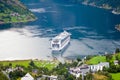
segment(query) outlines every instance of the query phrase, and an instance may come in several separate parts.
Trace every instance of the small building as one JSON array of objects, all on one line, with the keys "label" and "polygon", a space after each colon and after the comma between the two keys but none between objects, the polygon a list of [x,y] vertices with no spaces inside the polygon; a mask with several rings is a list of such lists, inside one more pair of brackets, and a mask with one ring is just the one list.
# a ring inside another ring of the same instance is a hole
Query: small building
[{"label": "small building", "polygon": [[109,62],[102,62],[96,65],[90,65],[89,67],[92,72],[97,72],[95,71],[103,70],[103,67],[108,67],[109,69]]},{"label": "small building", "polygon": [[51,79],[49,80],[57,80],[57,76],[52,75],[48,77]]},{"label": "small building", "polygon": [[21,67],[17,67],[15,68],[7,68],[6,71],[8,73],[18,70],[20,71],[24,71],[25,70]]},{"label": "small building", "polygon": [[34,80],[34,78],[28,73],[23,77],[22,76],[21,80]]},{"label": "small building", "polygon": [[69,69],[69,73],[73,75],[77,78],[81,75],[86,75],[86,73],[88,73],[90,69],[89,70],[89,66],[84,64],[84,65],[78,67],[72,68]]},{"label": "small building", "polygon": [[24,69],[23,68],[18,66],[19,67],[14,68],[14,72],[15,70],[24,71]]},{"label": "small building", "polygon": [[101,70],[102,70],[103,67],[100,65],[91,65],[89,66],[91,71],[94,72]]},{"label": "small building", "polygon": [[77,77],[79,77],[81,73],[80,68],[76,67],[78,68],[70,68],[69,73]]},{"label": "small building", "polygon": [[14,71],[13,68],[10,68],[6,69],[6,72],[9,73]]},{"label": "small building", "polygon": [[32,72],[32,74],[37,74],[38,73],[38,69],[33,69]]},{"label": "small building", "polygon": [[[44,79],[47,78],[49,80],[58,80],[58,76],[52,75],[51,76],[47,75],[42,75],[43,80]],[[36,79],[39,80],[40,80],[40,78]]]},{"label": "small building", "polygon": [[19,13],[14,12],[9,15],[11,16],[20,16]]},{"label": "small building", "polygon": [[118,65],[118,60],[114,60],[114,65]]}]

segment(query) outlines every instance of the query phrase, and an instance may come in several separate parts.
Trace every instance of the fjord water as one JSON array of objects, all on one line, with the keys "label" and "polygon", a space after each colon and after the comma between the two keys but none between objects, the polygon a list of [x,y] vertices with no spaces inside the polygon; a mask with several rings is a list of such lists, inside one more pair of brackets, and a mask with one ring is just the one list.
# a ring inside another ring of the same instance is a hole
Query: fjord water
[{"label": "fjord water", "polygon": [[[67,2],[69,1],[67,0],[20,0],[37,16],[37,20],[32,22],[15,24],[0,25],[0,59],[2,60],[15,59],[43,59],[48,59],[52,57],[53,56],[57,57],[61,59],[61,57],[73,57],[89,55],[102,53],[107,52],[112,53],[117,47],[120,48],[120,32],[115,29],[115,25],[119,23],[120,23],[120,15],[115,15],[113,14],[109,11],[89,6],[82,5],[80,4]],[[69,46],[64,53],[60,54],[53,54],[51,53],[50,44],[50,39],[57,35],[58,34],[64,30],[66,30],[72,34],[71,37],[71,42]]]}]

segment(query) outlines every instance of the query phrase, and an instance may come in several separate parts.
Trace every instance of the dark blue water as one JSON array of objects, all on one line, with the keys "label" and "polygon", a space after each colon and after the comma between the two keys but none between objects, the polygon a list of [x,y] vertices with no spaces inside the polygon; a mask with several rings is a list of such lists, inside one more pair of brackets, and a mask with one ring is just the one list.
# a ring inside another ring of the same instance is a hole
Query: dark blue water
[{"label": "dark blue water", "polygon": [[[120,15],[116,15],[111,13],[110,11],[93,7],[89,6],[82,5],[77,3],[72,3],[67,0],[66,1],[62,0],[21,0],[36,16],[38,18],[36,21],[25,23],[18,24],[4,25],[1,28],[1,34],[6,34],[2,32],[5,31],[13,31],[15,32],[11,34],[17,34],[19,33],[21,35],[15,35],[21,37],[16,39],[19,41],[14,44],[16,47],[16,43],[18,47],[15,49],[17,49],[16,53],[22,53],[27,54],[22,56],[20,55],[19,54],[18,58],[43,58],[47,56],[51,56],[54,54],[51,54],[49,39],[50,39],[58,34],[64,30],[66,30],[72,34],[71,39],[71,43],[67,50],[62,54],[62,57],[71,57],[87,55],[102,53],[107,52],[111,53],[114,52],[115,48],[120,48],[120,32],[115,29],[115,25],[120,23]],[[9,48],[11,49],[7,52],[4,50],[0,50],[0,52],[2,51],[7,54],[10,52],[10,54],[14,55],[15,53],[14,49]],[[26,44],[25,48],[20,46],[19,42],[24,45],[24,43]],[[31,51],[27,50],[30,46]],[[29,55],[30,53],[31,57],[25,57]],[[4,44],[2,45],[6,46],[9,44]],[[20,36],[25,36],[25,41],[24,38]],[[7,34],[3,36],[9,36]],[[14,58],[12,55],[10,58]],[[28,42],[28,44],[25,43]],[[4,47],[2,46],[0,46],[0,47]],[[22,50],[23,52],[20,51]]]},{"label": "dark blue water", "polygon": [[[34,13],[38,18],[39,19],[34,22],[30,23],[30,25],[36,25],[34,24],[41,26],[40,28],[47,29],[52,28],[54,31],[59,33],[60,32],[64,29],[72,28],[76,28],[76,27],[78,28],[71,31],[72,30],[68,30],[73,34],[72,37],[72,38],[76,39],[80,38],[84,38],[89,37],[94,35],[89,34],[85,34],[79,31],[78,26],[79,28],[84,27],[85,31],[92,32],[93,32],[97,33],[94,38],[98,39],[98,36],[102,36],[102,40],[104,36],[105,39],[113,39],[115,40],[120,39],[119,33],[120,35],[120,33],[115,30],[115,25],[119,23],[120,23],[120,16],[115,15],[110,12],[106,10],[100,9],[94,7],[86,6],[78,4],[70,3],[67,1],[52,0],[39,0],[33,1],[22,0],[24,4],[28,6],[29,9],[37,9],[39,10]],[[43,13],[41,9],[45,10],[43,11]],[[99,39],[101,39],[100,37]]]}]

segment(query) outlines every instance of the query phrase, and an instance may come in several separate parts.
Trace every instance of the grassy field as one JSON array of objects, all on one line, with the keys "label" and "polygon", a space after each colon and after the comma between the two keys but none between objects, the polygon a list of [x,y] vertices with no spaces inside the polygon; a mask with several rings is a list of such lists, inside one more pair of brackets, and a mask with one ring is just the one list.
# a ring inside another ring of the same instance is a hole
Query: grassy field
[{"label": "grassy field", "polygon": [[45,67],[49,69],[50,70],[57,66],[59,63],[60,62],[56,62],[44,61],[34,61],[35,65],[39,67]]},{"label": "grassy field", "polygon": [[[46,61],[40,60],[42,61],[38,60],[34,60],[35,65],[38,67],[45,67],[49,69],[50,70],[57,66],[59,63],[60,62],[53,61],[55,62],[51,61]],[[9,65],[11,63],[14,68],[16,65],[20,65],[26,67],[28,67],[31,60],[16,60],[14,61],[0,61],[0,64],[7,65]]]},{"label": "grassy field", "polygon": [[86,61],[86,64],[98,64],[100,62],[106,62],[106,57],[104,56],[96,56],[90,59],[91,60]]},{"label": "grassy field", "polygon": [[[101,56],[97,55],[99,56],[94,56],[89,60],[88,60],[84,63],[89,64],[98,64],[100,62],[106,62],[106,56]],[[118,54],[113,54],[112,57],[111,62],[112,62],[117,59],[116,58],[117,55],[120,60],[120,53],[116,53]]]},{"label": "grassy field", "polygon": [[107,77],[103,75],[97,74],[93,74],[93,76],[94,80],[108,80],[108,77]]},{"label": "grassy field", "polygon": [[111,73],[113,80],[120,80],[120,73]]}]

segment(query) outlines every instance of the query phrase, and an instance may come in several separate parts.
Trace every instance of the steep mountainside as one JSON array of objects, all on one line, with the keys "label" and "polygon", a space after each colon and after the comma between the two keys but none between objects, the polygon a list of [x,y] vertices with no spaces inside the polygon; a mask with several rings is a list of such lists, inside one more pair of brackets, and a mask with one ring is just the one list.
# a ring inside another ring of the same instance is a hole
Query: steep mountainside
[{"label": "steep mountainside", "polygon": [[21,22],[25,22],[34,20],[35,18],[35,17],[22,3],[18,0],[0,0],[0,24],[5,23]]}]

